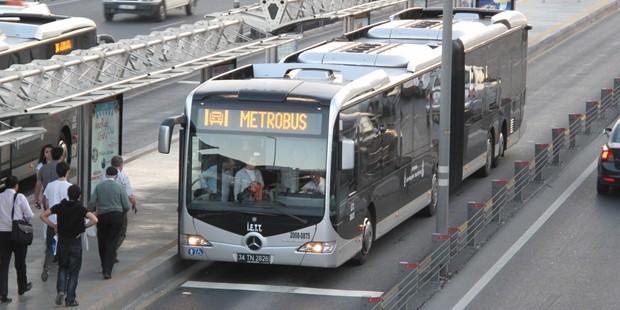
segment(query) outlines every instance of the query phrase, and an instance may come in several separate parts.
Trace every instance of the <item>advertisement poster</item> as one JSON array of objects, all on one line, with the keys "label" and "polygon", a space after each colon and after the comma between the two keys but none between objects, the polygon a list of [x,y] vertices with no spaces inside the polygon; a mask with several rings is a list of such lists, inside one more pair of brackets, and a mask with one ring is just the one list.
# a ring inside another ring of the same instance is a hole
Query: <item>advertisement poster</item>
[{"label": "advertisement poster", "polygon": [[120,154],[120,112],[121,114],[119,101],[113,99],[99,103],[93,105],[92,123],[90,174],[90,187],[91,195],[105,173],[105,169],[110,166],[110,162],[112,157]]}]

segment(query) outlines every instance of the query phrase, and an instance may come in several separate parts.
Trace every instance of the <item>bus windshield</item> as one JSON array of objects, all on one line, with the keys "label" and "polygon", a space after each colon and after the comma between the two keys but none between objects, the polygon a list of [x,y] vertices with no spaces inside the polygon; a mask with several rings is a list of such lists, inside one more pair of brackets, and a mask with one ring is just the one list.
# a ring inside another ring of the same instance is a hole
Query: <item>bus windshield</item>
[{"label": "bus windshield", "polygon": [[237,132],[233,133],[218,133],[202,130],[191,137],[191,185],[189,211],[193,216],[205,216],[233,212],[253,214],[276,214],[288,216],[302,220],[304,216],[321,217],[325,203],[325,173],[327,150],[327,142],[325,138],[272,134],[257,135]]}]

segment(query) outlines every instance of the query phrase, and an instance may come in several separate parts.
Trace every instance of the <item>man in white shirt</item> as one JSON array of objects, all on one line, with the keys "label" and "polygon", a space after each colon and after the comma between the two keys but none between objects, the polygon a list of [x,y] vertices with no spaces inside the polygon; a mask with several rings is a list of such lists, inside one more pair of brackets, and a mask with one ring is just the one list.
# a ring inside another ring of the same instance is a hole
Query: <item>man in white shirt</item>
[{"label": "man in white shirt", "polygon": [[32,283],[27,281],[26,257],[27,250],[27,246],[15,244],[11,239],[12,223],[13,220],[25,220],[29,221],[33,218],[33,213],[24,194],[17,194],[18,188],[18,179],[14,176],[9,176],[5,182],[6,189],[0,195],[0,304],[10,303],[12,299],[7,297],[8,291],[8,277],[11,255],[15,254],[15,267],[17,276],[18,288],[18,294],[22,295],[32,288]]},{"label": "man in white shirt", "polygon": [[[47,184],[43,193],[43,201],[44,211],[58,204],[63,200],[68,198],[68,189],[72,184],[67,181],[70,166],[64,162],[59,162],[56,166],[57,179]],[[41,276],[42,281],[47,281],[49,273],[49,267],[54,257],[51,247],[55,233],[54,228],[48,225],[45,232],[46,245],[45,254],[45,258],[43,261],[43,268]],[[52,223],[57,224],[56,214],[52,214],[49,218]]]},{"label": "man in white shirt", "polygon": [[322,177],[318,175],[311,175],[311,180],[304,185],[301,189],[302,194],[303,193],[319,193],[323,195],[325,194],[325,179]]},{"label": "man in white shirt", "polygon": [[235,200],[239,200],[239,194],[245,190],[249,187],[254,184],[260,185],[260,188],[264,187],[264,183],[261,172],[255,168],[256,160],[252,158],[248,162],[244,168],[239,170],[235,175],[234,184],[234,196]]}]

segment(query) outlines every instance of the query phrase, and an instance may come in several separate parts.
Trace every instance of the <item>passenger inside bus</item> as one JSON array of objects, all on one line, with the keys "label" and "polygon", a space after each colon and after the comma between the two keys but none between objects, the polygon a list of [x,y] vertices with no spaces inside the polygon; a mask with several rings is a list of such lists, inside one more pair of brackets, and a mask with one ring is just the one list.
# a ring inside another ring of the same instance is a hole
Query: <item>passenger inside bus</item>
[{"label": "passenger inside bus", "polygon": [[235,175],[234,182],[234,196],[236,200],[240,202],[249,201],[262,201],[264,183],[261,172],[256,167],[257,160],[253,157],[251,157],[246,164],[246,166],[238,171]]}]

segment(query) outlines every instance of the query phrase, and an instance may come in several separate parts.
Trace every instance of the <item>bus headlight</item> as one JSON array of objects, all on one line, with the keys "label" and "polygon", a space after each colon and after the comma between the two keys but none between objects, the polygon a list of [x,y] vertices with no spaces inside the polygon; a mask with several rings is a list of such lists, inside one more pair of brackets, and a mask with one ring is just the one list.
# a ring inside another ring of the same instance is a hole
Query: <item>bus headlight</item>
[{"label": "bus headlight", "polygon": [[312,253],[321,253],[323,254],[328,253],[332,253],[335,249],[336,243],[334,242],[308,242],[298,248],[297,252]]},{"label": "bus headlight", "polygon": [[187,245],[194,246],[207,246],[209,247],[213,245],[207,240],[201,236],[197,235],[185,235],[185,240]]}]

